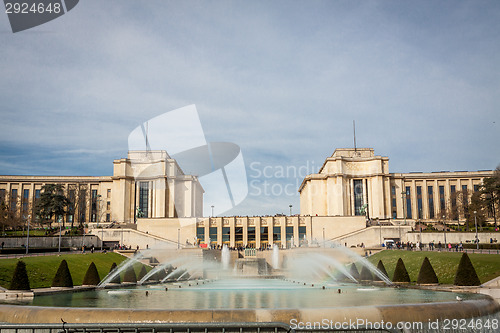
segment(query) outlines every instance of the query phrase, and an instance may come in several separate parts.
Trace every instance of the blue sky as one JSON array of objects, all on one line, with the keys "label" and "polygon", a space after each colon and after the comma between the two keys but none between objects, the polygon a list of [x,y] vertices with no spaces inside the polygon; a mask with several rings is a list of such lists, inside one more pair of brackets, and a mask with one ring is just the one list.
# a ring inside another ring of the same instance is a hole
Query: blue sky
[{"label": "blue sky", "polygon": [[[36,28],[12,34],[6,14],[0,14],[0,174],[89,175],[112,175],[112,159],[126,157],[128,134],[141,123],[168,111],[195,103],[208,141],[232,142],[240,145],[251,184],[248,199],[227,214],[249,215],[287,213],[289,203],[298,214],[299,196],[289,192],[302,178],[280,173],[283,168],[307,166],[312,173],[339,147],[352,147],[352,121],[356,119],[358,147],[374,147],[376,154],[390,157],[390,172],[494,169],[500,161],[500,1],[230,1],[84,0],[64,16]],[[269,187],[277,183],[275,193],[264,194],[265,180]],[[257,176],[266,166],[272,177]]]}]

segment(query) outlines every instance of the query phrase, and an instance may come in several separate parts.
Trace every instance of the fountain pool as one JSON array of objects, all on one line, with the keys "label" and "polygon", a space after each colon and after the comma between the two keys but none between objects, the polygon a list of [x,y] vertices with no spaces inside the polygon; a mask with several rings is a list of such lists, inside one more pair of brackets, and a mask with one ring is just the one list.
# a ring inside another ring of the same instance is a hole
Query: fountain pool
[{"label": "fountain pool", "polygon": [[[499,321],[500,305],[490,297],[476,294],[444,292],[392,286],[386,277],[374,285],[359,284],[346,268],[352,261],[369,268],[374,275],[381,275],[374,266],[348,249],[338,247],[281,251],[276,248],[268,253],[267,264],[270,270],[264,275],[244,275],[238,268],[237,262],[226,248],[218,252],[159,250],[141,253],[119,267],[121,271],[134,262],[154,255],[160,262],[138,285],[113,289],[107,289],[111,276],[105,279],[100,288],[90,291],[73,292],[50,295],[38,295],[28,301],[16,301],[0,305],[0,322],[17,323],[60,323],[61,319],[70,323],[118,323],[145,322],[188,323],[221,322],[279,322],[287,324],[294,322],[320,322],[324,320],[337,323],[361,318],[373,322],[426,322],[440,320],[490,318]],[[167,283],[151,284],[148,279],[168,267],[174,270],[167,275],[175,278]],[[259,256],[266,253],[253,253],[255,259],[267,261]],[[189,280],[177,281],[181,277]]]},{"label": "fountain pool", "polygon": [[439,302],[456,302],[456,295],[465,300],[482,299],[477,294],[438,292],[426,290],[372,286],[365,286],[353,284],[310,283],[286,281],[281,279],[225,279],[211,281],[195,280],[179,283],[172,283],[157,285],[138,286],[133,288],[116,290],[102,289],[73,293],[37,296],[29,304],[38,306],[75,307],[120,308],[172,310],[189,309],[201,310],[216,309],[277,309],[355,307],[361,305],[392,305]]}]

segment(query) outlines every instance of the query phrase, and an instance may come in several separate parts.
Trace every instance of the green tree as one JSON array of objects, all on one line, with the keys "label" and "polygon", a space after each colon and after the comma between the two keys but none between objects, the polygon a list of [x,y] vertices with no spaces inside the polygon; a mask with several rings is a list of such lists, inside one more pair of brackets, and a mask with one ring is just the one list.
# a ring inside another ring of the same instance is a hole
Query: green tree
[{"label": "green tree", "polygon": [[425,257],[422,263],[417,280],[418,285],[419,284],[437,284],[439,283],[438,278],[428,258],[429,257]]},{"label": "green tree", "polygon": [[12,290],[31,290],[30,285],[25,263],[23,261],[19,260],[16,265],[11,282],[9,289]]},{"label": "green tree", "polygon": [[91,262],[83,280],[82,285],[98,285],[100,281],[100,277],[94,262]]},{"label": "green tree", "polygon": [[399,258],[396,265],[393,278],[393,282],[402,282],[407,283],[411,282],[409,275],[402,259],[400,258]]},{"label": "green tree", "polygon": [[10,199],[10,206],[5,198],[0,198],[0,226],[3,232],[7,229],[17,228],[24,225],[24,221],[19,214],[16,208],[12,207],[12,205],[17,205],[17,198]]},{"label": "green tree", "polygon": [[73,282],[71,274],[68,267],[66,260],[62,260],[52,282],[52,287],[73,287]]},{"label": "green tree", "polygon": [[[40,197],[37,201],[35,207],[35,212],[36,216],[40,219],[41,223],[47,223],[50,225],[55,217],[56,221],[59,217],[63,217],[65,214],[67,206],[71,203],[69,201],[64,195],[64,186],[61,184],[45,184],[41,189]],[[63,220],[63,227],[64,225],[64,218]]]},{"label": "green tree", "polygon": [[467,253],[463,253],[458,267],[455,275],[454,284],[458,286],[477,286],[481,284],[473,265],[468,256]]},{"label": "green tree", "polygon": [[495,227],[497,227],[497,216],[498,210],[500,206],[500,166],[498,166],[494,172],[493,177],[484,178],[483,183],[480,189],[481,197],[483,200],[484,204],[487,208],[488,212],[490,213],[494,220]]}]

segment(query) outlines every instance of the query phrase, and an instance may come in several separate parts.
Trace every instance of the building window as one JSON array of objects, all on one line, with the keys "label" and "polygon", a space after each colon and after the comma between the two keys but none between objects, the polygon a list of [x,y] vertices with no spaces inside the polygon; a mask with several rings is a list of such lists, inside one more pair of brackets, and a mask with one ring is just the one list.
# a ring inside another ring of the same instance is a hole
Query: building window
[{"label": "building window", "polygon": [[106,210],[109,211],[111,210],[111,206],[110,208],[111,205],[111,202],[109,201],[107,201],[107,203]]},{"label": "building window", "polygon": [[[27,213],[28,212],[29,198],[29,189],[24,189],[23,192],[23,213]],[[28,217],[26,216],[25,216],[26,218]]]},{"label": "building window", "polygon": [[457,197],[456,199],[457,194],[456,191],[456,187],[455,185],[451,185],[450,187],[451,197],[451,204],[452,214],[451,218],[454,220],[458,220],[457,201]]},{"label": "building window", "polygon": [[204,242],[205,240],[205,228],[203,227],[197,227],[196,231],[197,235],[196,235],[198,242]]},{"label": "building window", "polygon": [[286,240],[289,241],[293,238],[293,226],[287,226],[286,229]]},{"label": "building window", "polygon": [[0,203],[3,203],[5,199],[5,189],[0,189]]},{"label": "building window", "polygon": [[479,190],[479,185],[474,185],[473,188],[474,188],[474,192],[478,192]]},{"label": "building window", "polygon": [[467,185],[462,185],[462,205],[464,213],[464,217],[467,218],[469,217],[468,197],[468,189]]},{"label": "building window", "polygon": [[435,217],[434,214],[434,207],[433,190],[433,186],[428,186],[428,198],[429,214],[429,218],[432,219]]},{"label": "building window", "polygon": [[396,195],[396,188],[397,187],[393,186],[391,188],[391,195],[394,196]]},{"label": "building window", "polygon": [[110,220],[110,215],[108,212],[106,215],[106,222],[110,222],[111,218]]},{"label": "building window", "polygon": [[107,198],[111,198],[111,189],[107,189]]},{"label": "building window", "polygon": [[216,243],[217,241],[217,227],[209,227],[209,233],[210,243]]},{"label": "building window", "polygon": [[354,195],[354,205],[355,215],[357,216],[362,215],[361,210],[361,209],[363,205],[363,191],[362,180],[358,179],[357,179],[353,181],[353,183],[354,189],[353,187]]},{"label": "building window", "polygon": [[91,208],[91,222],[97,222],[98,209],[97,208],[98,203],[97,200],[98,198],[97,191],[98,190],[95,189],[91,190],[91,201],[92,199]]},{"label": "building window", "polygon": [[263,226],[265,227],[260,227],[260,231],[261,235],[260,238],[261,242],[268,242],[269,240],[268,227],[267,227]]},{"label": "building window", "polygon": [[241,227],[236,227],[235,230],[235,242],[239,244],[240,245],[242,245],[243,241],[243,228]]},{"label": "building window", "polygon": [[412,217],[412,212],[411,195],[411,189],[408,185],[406,188],[406,217],[411,219]]},{"label": "building window", "polygon": [[10,197],[11,205],[11,211],[16,212],[17,210],[17,202],[18,190],[16,189],[12,189],[11,192],[11,199]]},{"label": "building window", "polygon": [[421,186],[417,186],[416,188],[417,192],[417,205],[418,215],[418,219],[422,219],[422,188]]},{"label": "building window", "polygon": [[35,192],[35,199],[39,199],[40,197],[41,190],[40,189],[36,189]]},{"label": "building window", "polygon": [[306,241],[306,227],[304,226],[299,226],[298,228],[299,236],[299,240],[301,243],[305,243]]},{"label": "building window", "polygon": [[446,214],[445,213],[446,208],[445,207],[445,199],[444,190],[444,186],[439,186],[439,192],[440,210],[442,215]]},{"label": "building window", "polygon": [[279,226],[274,226],[273,229],[273,240],[276,241],[281,241],[281,227]]},{"label": "building window", "polygon": [[148,215],[148,210],[149,204],[148,206],[149,190],[149,182],[140,182],[139,187],[140,185],[139,198],[139,208],[141,212],[142,217],[146,218],[150,217]]},{"label": "building window", "polygon": [[256,236],[255,227],[248,227],[247,232],[247,239],[248,243],[252,243],[255,244],[256,238]]},{"label": "building window", "polygon": [[222,227],[222,242],[225,243],[229,243],[230,241],[230,227]]}]

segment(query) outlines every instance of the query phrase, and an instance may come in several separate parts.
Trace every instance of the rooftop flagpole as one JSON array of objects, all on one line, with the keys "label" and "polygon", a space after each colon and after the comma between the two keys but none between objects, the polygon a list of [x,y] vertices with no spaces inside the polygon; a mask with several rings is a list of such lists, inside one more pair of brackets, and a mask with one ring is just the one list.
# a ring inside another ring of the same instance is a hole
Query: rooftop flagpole
[{"label": "rooftop flagpole", "polygon": [[354,141],[354,145],[355,153],[357,149],[356,144],[356,139],[355,124],[355,120],[353,120],[353,127]]}]

